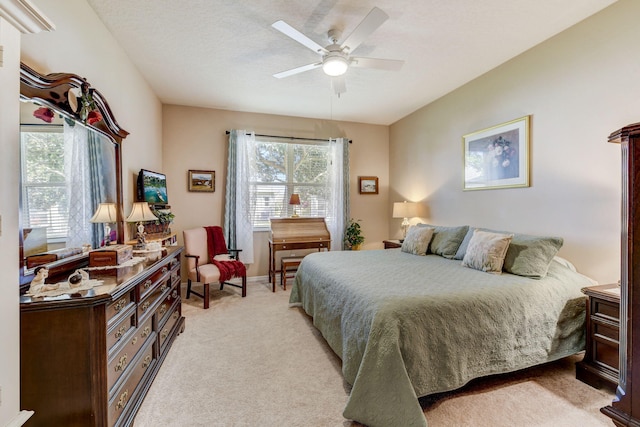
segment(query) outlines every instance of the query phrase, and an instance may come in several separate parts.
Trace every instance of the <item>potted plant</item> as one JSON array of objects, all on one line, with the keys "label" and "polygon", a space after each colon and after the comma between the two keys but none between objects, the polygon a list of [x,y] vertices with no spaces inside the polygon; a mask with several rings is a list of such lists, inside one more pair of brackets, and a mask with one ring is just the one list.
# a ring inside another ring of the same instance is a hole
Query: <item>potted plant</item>
[{"label": "potted plant", "polygon": [[361,227],[358,220],[350,219],[348,225],[345,230],[344,239],[345,249],[350,250],[359,250],[365,239],[361,232]]},{"label": "potted plant", "polygon": [[175,216],[170,210],[166,209],[154,209],[153,212],[156,215],[157,219],[155,222],[156,225],[160,225],[164,234],[169,234],[170,230],[170,224],[174,221]]}]

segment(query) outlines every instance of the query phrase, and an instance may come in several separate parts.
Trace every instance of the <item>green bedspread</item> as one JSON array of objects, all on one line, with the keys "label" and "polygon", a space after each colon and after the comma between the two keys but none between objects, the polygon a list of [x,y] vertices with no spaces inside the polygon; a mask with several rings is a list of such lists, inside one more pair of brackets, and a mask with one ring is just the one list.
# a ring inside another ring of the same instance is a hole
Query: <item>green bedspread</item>
[{"label": "green bedspread", "polygon": [[427,426],[418,397],[459,388],[472,379],[492,374],[509,372],[568,356],[584,349],[585,335],[585,297],[579,289],[594,284],[588,279],[553,260],[546,278],[538,280],[508,274],[496,275],[462,267],[460,261],[446,259],[436,255],[418,256],[395,250],[314,253],[305,257],[298,270],[290,296],[290,304],[300,303],[336,354],[341,358],[344,378],[353,386],[343,416],[373,427],[406,426]]}]

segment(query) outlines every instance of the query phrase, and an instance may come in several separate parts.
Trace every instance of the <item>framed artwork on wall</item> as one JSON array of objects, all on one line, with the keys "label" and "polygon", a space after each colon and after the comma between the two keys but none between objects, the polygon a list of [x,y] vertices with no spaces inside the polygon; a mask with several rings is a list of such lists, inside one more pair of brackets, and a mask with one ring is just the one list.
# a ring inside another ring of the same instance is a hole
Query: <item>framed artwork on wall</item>
[{"label": "framed artwork on wall", "polygon": [[476,190],[521,187],[529,187],[529,137],[530,115],[472,133],[463,136],[464,168],[464,190]]},{"label": "framed artwork on wall", "polygon": [[378,194],[378,177],[372,176],[359,176],[358,178],[359,194]]},{"label": "framed artwork on wall", "polygon": [[199,170],[188,170],[188,190],[192,192],[215,192],[215,171]]}]

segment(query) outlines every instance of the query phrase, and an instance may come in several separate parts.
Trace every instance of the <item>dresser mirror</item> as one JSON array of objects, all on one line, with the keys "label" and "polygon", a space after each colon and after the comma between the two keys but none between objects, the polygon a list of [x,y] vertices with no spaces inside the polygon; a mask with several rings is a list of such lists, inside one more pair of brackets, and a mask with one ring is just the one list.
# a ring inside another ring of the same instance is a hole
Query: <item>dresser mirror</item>
[{"label": "dresser mirror", "polygon": [[[48,267],[51,275],[68,271],[86,262],[87,250],[99,247],[109,240],[120,243],[124,241],[121,153],[121,142],[129,133],[119,127],[104,97],[84,79],[74,74],[62,73],[43,75],[21,63],[20,91],[21,111],[21,130],[20,265],[21,286],[30,281],[37,266],[44,265]],[[94,215],[101,203],[110,203],[109,223]]]}]

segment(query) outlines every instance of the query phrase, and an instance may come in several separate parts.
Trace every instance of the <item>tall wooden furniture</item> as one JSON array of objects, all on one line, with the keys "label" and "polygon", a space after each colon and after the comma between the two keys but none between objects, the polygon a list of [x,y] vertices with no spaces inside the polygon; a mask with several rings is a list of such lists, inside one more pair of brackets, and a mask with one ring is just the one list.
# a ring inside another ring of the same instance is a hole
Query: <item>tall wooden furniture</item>
[{"label": "tall wooden furniture", "polygon": [[620,288],[616,282],[615,284],[600,285],[584,288],[583,292],[588,296],[586,316],[587,335],[586,340],[586,351],[583,360],[576,364],[576,378],[597,388],[604,387],[616,388],[618,382],[619,370],[619,334]]},{"label": "tall wooden furniture", "polygon": [[116,269],[90,271],[91,278],[104,281],[100,287],[70,295],[31,298],[23,295],[20,302],[21,330],[21,407],[36,411],[25,426],[130,426],[142,402],[176,337],[184,328],[184,318],[181,314],[180,273],[180,261],[181,247],[169,247],[159,260]]},{"label": "tall wooden furniture", "polygon": [[620,375],[615,398],[611,405],[602,408],[602,412],[611,417],[617,426],[640,426],[640,122],[620,129],[609,136],[609,142],[621,144],[622,158],[622,210],[620,319]]},{"label": "tall wooden furniture", "polygon": [[331,237],[324,218],[308,217],[298,217],[296,218],[273,218],[269,220],[271,224],[269,242],[269,273],[270,283],[275,284],[275,274],[281,271],[276,269],[277,252],[282,251],[298,250],[305,249],[330,250]]}]

